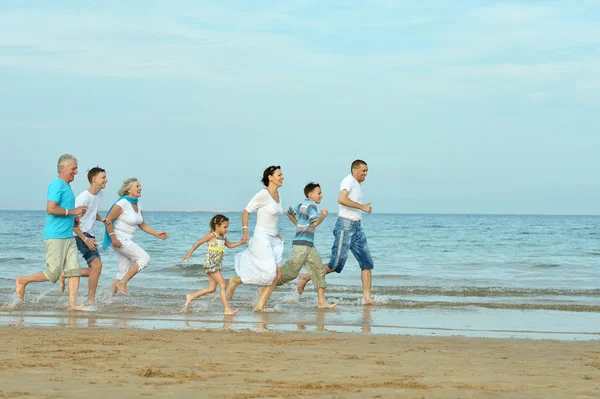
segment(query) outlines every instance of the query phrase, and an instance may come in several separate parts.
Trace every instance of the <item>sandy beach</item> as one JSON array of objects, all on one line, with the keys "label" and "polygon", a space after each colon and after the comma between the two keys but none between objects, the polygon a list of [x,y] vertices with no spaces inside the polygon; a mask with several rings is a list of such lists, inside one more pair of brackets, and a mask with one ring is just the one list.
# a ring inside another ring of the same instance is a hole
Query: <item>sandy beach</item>
[{"label": "sandy beach", "polygon": [[0,371],[0,397],[72,398],[153,397],[274,398],[586,398],[600,398],[600,341],[575,342],[538,340],[448,337],[395,336],[359,334],[196,330],[185,331],[81,328],[3,327],[0,331],[2,341]]}]

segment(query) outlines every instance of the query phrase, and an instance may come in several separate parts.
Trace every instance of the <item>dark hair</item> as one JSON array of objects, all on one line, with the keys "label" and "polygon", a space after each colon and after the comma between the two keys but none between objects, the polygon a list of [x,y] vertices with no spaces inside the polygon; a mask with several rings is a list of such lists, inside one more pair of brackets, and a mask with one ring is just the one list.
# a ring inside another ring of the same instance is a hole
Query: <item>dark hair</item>
[{"label": "dark hair", "polygon": [[262,179],[261,180],[264,186],[268,186],[269,182],[269,176],[272,176],[276,170],[280,169],[282,168],[278,165],[273,165],[268,167],[264,170]]},{"label": "dark hair", "polygon": [[216,214],[210,221],[210,227],[211,231],[215,231],[216,227],[216,226],[220,225],[225,222],[229,221],[229,219],[225,216],[221,214]]},{"label": "dark hair", "polygon": [[308,198],[308,194],[318,187],[320,187],[321,186],[317,183],[311,182],[305,186],[304,191],[305,196]]},{"label": "dark hair", "polygon": [[92,179],[99,174],[105,172],[105,170],[97,166],[92,168],[88,171],[87,177],[89,182],[92,183]]},{"label": "dark hair", "polygon": [[354,161],[353,161],[351,166],[351,170],[357,169],[362,165],[367,165],[367,163],[365,161],[358,159]]}]

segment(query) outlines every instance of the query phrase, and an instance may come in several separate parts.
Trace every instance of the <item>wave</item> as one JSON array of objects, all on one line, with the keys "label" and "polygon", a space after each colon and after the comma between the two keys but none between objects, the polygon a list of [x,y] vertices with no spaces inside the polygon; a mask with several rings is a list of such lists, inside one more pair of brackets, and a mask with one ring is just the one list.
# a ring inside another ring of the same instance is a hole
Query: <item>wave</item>
[{"label": "wave", "polygon": [[[383,295],[402,296],[412,295],[429,296],[450,296],[473,297],[528,297],[551,296],[575,296],[600,297],[600,289],[580,289],[520,288],[498,287],[455,286],[454,286],[397,286],[393,287],[373,287],[373,291]],[[327,292],[332,293],[354,292],[358,293],[362,293],[362,288],[359,286],[334,286],[332,285],[327,287]]]},{"label": "wave", "polygon": [[11,258],[0,258],[0,263],[8,263],[13,261],[17,261],[26,260],[26,258],[22,257],[13,257]]}]

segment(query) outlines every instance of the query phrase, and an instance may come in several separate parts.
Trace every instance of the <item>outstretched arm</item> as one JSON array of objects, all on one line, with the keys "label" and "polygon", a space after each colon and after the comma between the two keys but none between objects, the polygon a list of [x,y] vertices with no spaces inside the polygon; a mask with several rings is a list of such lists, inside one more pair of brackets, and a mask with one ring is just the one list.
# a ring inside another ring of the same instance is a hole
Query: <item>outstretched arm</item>
[{"label": "outstretched arm", "polygon": [[[160,232],[150,227],[144,220],[138,227],[143,231],[147,233],[163,240],[167,239],[167,233],[165,232]],[[142,214],[143,216],[143,211]]]},{"label": "outstretched arm", "polygon": [[247,238],[246,241],[242,236],[242,240],[238,242],[233,243],[231,242],[226,238],[225,239],[225,244],[227,248],[235,248],[240,246],[246,243],[247,242]]},{"label": "outstretched arm", "polygon": [[214,238],[214,233],[210,232],[209,232],[202,238],[194,244],[194,245],[187,254],[182,257],[182,261],[189,260],[194,251],[200,247],[203,244],[209,241],[213,238]]}]

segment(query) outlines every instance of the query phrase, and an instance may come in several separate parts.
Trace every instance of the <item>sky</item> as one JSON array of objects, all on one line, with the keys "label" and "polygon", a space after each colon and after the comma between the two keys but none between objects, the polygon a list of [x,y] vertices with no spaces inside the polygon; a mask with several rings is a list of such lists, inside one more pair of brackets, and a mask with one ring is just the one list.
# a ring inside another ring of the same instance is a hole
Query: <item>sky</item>
[{"label": "sky", "polygon": [[110,207],[124,178],[137,177],[142,185],[145,210],[241,210],[260,187],[262,172],[268,165],[281,165],[286,180],[280,192],[285,206],[302,201],[304,184],[319,181],[324,192],[323,206],[336,213],[339,183],[349,172],[353,159],[366,160],[370,169],[364,187],[364,198],[380,213],[600,214],[598,175],[600,140],[600,1],[369,1],[87,1],[37,1],[3,0],[0,4],[0,152],[0,210],[45,210],[47,184],[56,176],[56,161],[63,152],[79,158],[79,174],[71,185],[76,194],[87,188],[86,171],[97,164],[107,170],[109,180],[102,209]]}]

